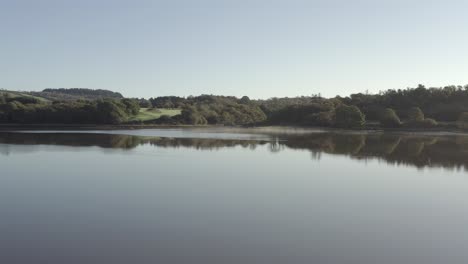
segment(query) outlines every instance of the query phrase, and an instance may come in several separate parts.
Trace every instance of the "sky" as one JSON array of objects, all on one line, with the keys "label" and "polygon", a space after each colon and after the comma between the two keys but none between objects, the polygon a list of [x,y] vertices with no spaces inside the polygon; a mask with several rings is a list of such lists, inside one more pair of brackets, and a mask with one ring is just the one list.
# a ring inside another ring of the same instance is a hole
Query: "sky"
[{"label": "sky", "polygon": [[69,88],[73,87],[114,90],[130,97],[152,97],[170,95],[184,96],[206,94],[249,96],[253,98],[288,97],[317,94],[327,97],[362,92],[376,93],[382,90],[415,87],[420,83],[427,86],[468,85],[468,1],[394,0],[353,1],[317,0],[300,1],[250,0],[225,1],[221,0],[124,1],[120,0],[40,1],[0,0],[0,88],[15,90],[41,90],[45,88]]}]

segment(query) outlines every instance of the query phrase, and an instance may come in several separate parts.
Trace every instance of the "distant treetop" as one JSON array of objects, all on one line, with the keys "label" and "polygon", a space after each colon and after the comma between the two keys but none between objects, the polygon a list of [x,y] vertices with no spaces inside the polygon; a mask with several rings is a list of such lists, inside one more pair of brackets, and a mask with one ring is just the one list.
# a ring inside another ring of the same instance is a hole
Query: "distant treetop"
[{"label": "distant treetop", "polygon": [[81,95],[85,96],[90,95],[97,96],[110,97],[114,97],[123,98],[122,94],[108,90],[100,89],[78,88],[47,88],[42,91],[42,92],[55,93],[59,93],[75,95]]},{"label": "distant treetop", "polygon": [[55,99],[86,99],[90,100],[99,99],[120,99],[124,98],[122,94],[108,90],[99,89],[77,88],[48,88],[36,94],[46,98]]}]

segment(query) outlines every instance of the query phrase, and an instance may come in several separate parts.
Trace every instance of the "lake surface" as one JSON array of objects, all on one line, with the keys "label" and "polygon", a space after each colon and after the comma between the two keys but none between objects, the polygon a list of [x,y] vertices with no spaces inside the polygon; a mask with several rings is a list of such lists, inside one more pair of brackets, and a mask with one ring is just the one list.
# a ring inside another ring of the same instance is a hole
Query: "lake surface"
[{"label": "lake surface", "polygon": [[270,263],[393,264],[468,263],[468,136],[452,134],[420,135],[416,134],[327,132],[299,129],[153,129],[122,131],[66,131],[0,132],[0,263]]}]

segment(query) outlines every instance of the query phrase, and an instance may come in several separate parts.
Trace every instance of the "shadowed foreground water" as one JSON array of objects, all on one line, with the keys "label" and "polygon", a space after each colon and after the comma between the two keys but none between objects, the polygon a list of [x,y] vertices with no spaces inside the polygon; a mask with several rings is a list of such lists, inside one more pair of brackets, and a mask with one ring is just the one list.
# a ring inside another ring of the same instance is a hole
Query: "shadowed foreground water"
[{"label": "shadowed foreground water", "polygon": [[355,133],[282,133],[239,131],[214,131],[149,130],[145,131],[81,132],[0,133],[0,263],[360,263],[467,263],[468,259],[468,172],[468,137],[463,135],[420,136],[411,134]]}]

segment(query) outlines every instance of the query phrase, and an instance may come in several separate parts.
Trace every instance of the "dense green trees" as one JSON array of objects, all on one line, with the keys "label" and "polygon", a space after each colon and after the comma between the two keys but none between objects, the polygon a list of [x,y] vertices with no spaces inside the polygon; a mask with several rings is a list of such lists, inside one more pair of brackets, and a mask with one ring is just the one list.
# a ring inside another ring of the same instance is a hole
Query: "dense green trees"
[{"label": "dense green trees", "polygon": [[149,100],[142,98],[138,99],[136,99],[138,102],[140,107],[143,108],[151,108],[153,107],[151,102]]},{"label": "dense green trees", "polygon": [[253,102],[246,96],[239,98],[228,96],[200,95],[195,97],[191,96],[186,98],[172,96],[168,97],[151,98],[150,101],[154,107],[161,108],[178,108],[182,109],[181,115],[170,117],[166,117],[155,120],[149,121],[149,123],[156,124],[168,124],[213,125],[249,125],[260,124],[266,120],[266,116],[257,103]]},{"label": "dense green trees", "polygon": [[249,97],[248,96],[244,96],[238,101],[242,104],[247,104],[251,103],[251,101]]},{"label": "dense green trees", "polygon": [[187,101],[187,99],[182,97],[172,96],[162,96],[164,97],[150,98],[149,100],[153,108],[182,108],[185,104]]},{"label": "dense green trees", "polygon": [[199,125],[204,125],[208,124],[208,122],[206,118],[198,111],[196,107],[190,106],[186,106],[182,111],[182,117],[181,117],[184,124]]},{"label": "dense green trees", "polygon": [[84,99],[88,100],[107,99],[123,99],[124,97],[119,93],[107,90],[99,89],[77,88],[61,88],[55,89],[49,88],[39,92],[31,92],[32,95],[39,96],[51,100],[73,100]]},{"label": "dense green trees", "polygon": [[400,119],[394,110],[390,108],[386,108],[381,115],[380,122],[383,127],[392,128],[400,127],[402,124],[402,123]]},{"label": "dense green trees", "polygon": [[[379,122],[385,127],[398,127],[403,125],[409,128],[428,128],[437,126],[437,120],[448,122],[456,121],[461,112],[468,112],[468,86],[449,86],[441,88],[429,88],[419,85],[418,87],[398,90],[389,90],[376,94],[354,94],[347,97],[339,97],[328,99],[315,95],[290,98],[273,98],[265,100],[253,100],[245,96],[239,99],[234,97],[205,95],[194,97],[165,97],[151,98],[150,102],[154,107],[165,108],[177,108],[186,109],[184,116],[165,120],[171,124],[178,123],[185,123],[190,124],[195,123],[204,124],[206,119],[206,124],[222,124],[227,125],[250,124],[290,125],[314,126],[361,127],[365,120],[375,123]],[[351,125],[342,113],[356,113],[355,120],[360,120]],[[238,114],[239,110],[239,105],[247,105],[249,109]],[[352,110],[341,105],[354,106]],[[256,116],[257,118],[246,118],[246,116]],[[388,112],[390,108],[394,112]],[[194,113],[189,115],[189,111]]]},{"label": "dense green trees", "polygon": [[408,121],[414,123],[420,122],[424,120],[425,118],[424,114],[420,108],[418,107],[413,107],[409,109],[408,114]]},{"label": "dense green trees", "polygon": [[[12,97],[0,96],[0,121],[6,123],[61,123],[120,124],[128,121],[131,116],[138,115],[142,101],[138,99],[110,99],[63,101],[45,102],[36,100],[32,97]],[[148,102],[156,103],[160,106],[177,106],[182,109],[182,114],[174,117],[165,117],[152,123],[184,124],[201,125],[213,124],[234,125],[247,125],[256,124],[266,121],[266,116],[257,104],[251,103],[248,97],[241,98],[203,95],[189,98],[167,97],[161,99],[154,99]]]},{"label": "dense green trees", "polygon": [[408,110],[413,107],[417,107],[421,109],[427,117],[440,121],[451,122],[456,121],[459,115],[463,112],[468,112],[468,85],[464,86],[447,86],[439,88],[427,88],[422,85],[417,86],[419,87],[403,89],[382,91],[378,94],[354,94],[344,98],[337,97],[344,103],[350,105],[355,105],[362,110],[368,120],[378,120],[380,112],[387,108],[393,108],[403,121],[408,118]]},{"label": "dense green trees", "polygon": [[309,98],[312,100],[308,100],[303,97],[302,98],[276,99],[271,99],[271,101],[260,101],[260,106],[265,113],[267,113],[268,123],[274,125],[294,125],[317,126],[331,126],[334,124],[335,112],[335,102],[334,101],[321,98]]},{"label": "dense green trees", "polygon": [[408,114],[408,118],[406,122],[405,121],[405,126],[415,128],[430,128],[434,127],[438,125],[437,121],[431,118],[425,118],[425,116],[421,109],[418,107],[413,107],[409,109]]},{"label": "dense green trees", "polygon": [[362,127],[365,123],[365,115],[361,112],[359,108],[355,106],[348,106],[343,104],[343,105],[338,106],[335,111],[335,126],[342,128],[358,128]]},{"label": "dense green trees", "polygon": [[[441,88],[427,88],[420,85],[415,88],[389,90],[376,94],[353,94],[347,97],[324,98],[317,95],[288,98],[273,98],[265,100],[255,100],[245,96],[241,97],[205,95],[184,97],[168,96],[145,99],[128,99],[120,98],[120,94],[102,90],[76,89],[47,89],[40,93],[52,93],[58,100],[49,100],[26,93],[0,91],[0,122],[30,123],[111,123],[116,124],[126,122],[131,117],[139,114],[140,107],[149,108],[176,108],[182,110],[182,114],[171,117],[167,116],[158,120],[146,121],[153,124],[238,125],[291,125],[353,128],[364,127],[366,120],[373,127],[380,123],[383,127],[429,128],[438,126],[437,119],[443,125],[454,126],[460,115],[468,112],[468,86],[449,86]],[[113,99],[103,98],[107,96],[118,97]]]},{"label": "dense green trees", "polygon": [[130,99],[116,100],[106,100],[88,101],[84,100],[63,102],[43,103],[21,103],[20,101],[14,100],[6,103],[0,104],[0,122],[5,123],[39,123],[88,124],[118,124],[126,121],[128,117],[138,112],[139,108],[138,103]]},{"label": "dense green trees", "polygon": [[[119,106],[125,110],[126,114],[131,115],[136,115],[139,113],[140,109],[140,105],[138,100],[136,99],[126,99],[128,98],[120,100],[120,101],[123,105]],[[115,100],[113,101],[110,102],[120,102]]]},{"label": "dense green trees", "polygon": [[247,125],[260,123],[266,120],[266,116],[256,104],[249,104],[245,99],[244,102],[237,101],[237,98],[213,96],[200,96],[202,97],[193,98],[186,103],[187,105],[183,108],[182,115],[182,119],[185,123],[192,124],[212,124],[235,125]]},{"label": "dense green trees", "polygon": [[[459,115],[463,112],[468,112],[468,86],[449,86],[441,88],[428,88],[420,85],[416,88],[412,88],[396,90],[389,90],[375,94],[362,94],[364,93],[353,94],[348,97],[338,97],[327,99],[316,96],[291,98],[274,98],[267,100],[260,100],[256,101],[268,117],[268,123],[275,124],[324,126],[340,126],[340,124],[336,124],[336,113],[335,109],[342,104],[350,106],[355,106],[361,110],[368,122],[382,124],[388,122],[383,126],[390,127],[398,126],[399,123],[409,128],[429,128],[438,126],[437,120],[447,123],[456,121]],[[332,117],[325,120],[332,120],[332,122],[320,122],[318,116],[323,117]],[[317,104],[323,106],[328,105],[329,110],[321,109],[317,109]],[[395,115],[389,113],[386,109],[393,109]]]},{"label": "dense green trees", "polygon": [[112,101],[99,101],[96,106],[96,110],[97,116],[99,123],[106,123],[117,124],[121,123],[126,120],[127,116],[126,109],[122,106],[124,106],[124,104]]}]

